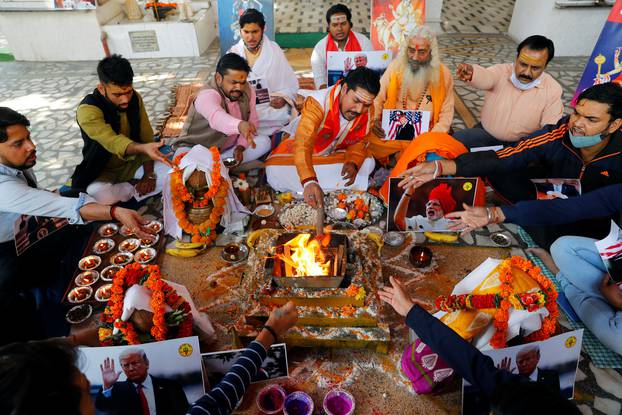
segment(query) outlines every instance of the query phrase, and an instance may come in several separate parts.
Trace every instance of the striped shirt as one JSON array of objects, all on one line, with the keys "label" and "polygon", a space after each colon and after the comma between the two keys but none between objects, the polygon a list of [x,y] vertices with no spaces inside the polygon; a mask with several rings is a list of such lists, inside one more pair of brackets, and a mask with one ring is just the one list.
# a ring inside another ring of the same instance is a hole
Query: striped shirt
[{"label": "striped shirt", "polygon": [[267,372],[261,368],[262,363],[266,357],[267,352],[263,346],[258,341],[253,341],[237,360],[221,381],[202,397],[190,406],[188,414],[193,415],[223,415],[232,413],[242,399],[249,384],[253,382],[267,379]]}]

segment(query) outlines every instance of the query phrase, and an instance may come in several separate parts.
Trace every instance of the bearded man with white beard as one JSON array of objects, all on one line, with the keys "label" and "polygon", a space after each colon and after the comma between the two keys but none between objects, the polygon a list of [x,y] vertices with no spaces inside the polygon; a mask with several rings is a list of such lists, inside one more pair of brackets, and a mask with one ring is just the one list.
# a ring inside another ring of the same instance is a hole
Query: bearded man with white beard
[{"label": "bearded man with white beard", "polygon": [[376,117],[374,125],[374,133],[378,136],[370,141],[369,147],[374,157],[381,159],[403,150],[410,142],[401,140],[387,141],[382,140],[386,133],[381,127],[382,109],[390,109],[430,111],[430,125],[428,131],[439,132],[448,132],[452,123],[454,112],[453,81],[451,73],[447,67],[441,63],[437,39],[435,33],[425,27],[419,27],[408,35],[395,60],[391,62],[381,79],[381,89],[375,100],[374,104]]}]

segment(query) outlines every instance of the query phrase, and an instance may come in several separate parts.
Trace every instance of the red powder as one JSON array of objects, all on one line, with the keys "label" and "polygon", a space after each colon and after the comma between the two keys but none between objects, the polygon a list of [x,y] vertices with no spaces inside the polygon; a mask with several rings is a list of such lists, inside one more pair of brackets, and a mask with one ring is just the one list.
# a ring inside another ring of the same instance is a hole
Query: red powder
[{"label": "red powder", "polygon": [[276,389],[272,389],[263,394],[260,398],[260,402],[262,409],[269,411],[274,411],[282,408],[283,406],[284,398],[280,391]]}]

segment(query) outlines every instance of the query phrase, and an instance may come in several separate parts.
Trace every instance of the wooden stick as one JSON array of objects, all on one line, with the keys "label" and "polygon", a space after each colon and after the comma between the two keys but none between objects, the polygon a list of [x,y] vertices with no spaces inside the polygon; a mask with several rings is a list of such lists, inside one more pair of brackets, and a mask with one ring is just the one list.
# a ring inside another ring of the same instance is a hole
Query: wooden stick
[{"label": "wooden stick", "polygon": [[345,253],[345,246],[341,243],[338,248],[337,257],[337,272],[335,272],[335,276],[341,276],[343,272],[342,265],[343,260]]},{"label": "wooden stick", "polygon": [[289,246],[285,244],[284,249],[284,255],[282,258],[285,264],[285,272],[286,276],[294,276],[294,268],[291,264],[291,250]]}]

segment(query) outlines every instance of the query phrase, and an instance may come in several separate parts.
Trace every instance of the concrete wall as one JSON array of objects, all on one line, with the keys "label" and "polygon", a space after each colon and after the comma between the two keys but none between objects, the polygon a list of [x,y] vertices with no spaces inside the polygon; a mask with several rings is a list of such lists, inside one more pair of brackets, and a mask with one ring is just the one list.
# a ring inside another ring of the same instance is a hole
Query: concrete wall
[{"label": "concrete wall", "polygon": [[530,35],[539,34],[552,39],[555,45],[555,56],[585,56],[590,55],[612,7],[583,7],[561,8],[555,7],[555,0],[516,0],[512,18],[508,33],[517,43]]},{"label": "concrete wall", "polygon": [[443,0],[427,0],[425,5],[426,9],[425,11],[426,15],[425,17],[426,21],[426,25],[432,29],[437,33],[442,33],[443,31],[441,25],[441,16],[442,12]]},{"label": "concrete wall", "polygon": [[0,24],[10,46],[11,51],[17,60],[32,61],[56,61],[99,60],[105,55],[100,39],[101,33],[95,10],[72,10],[42,11],[0,11]]}]

